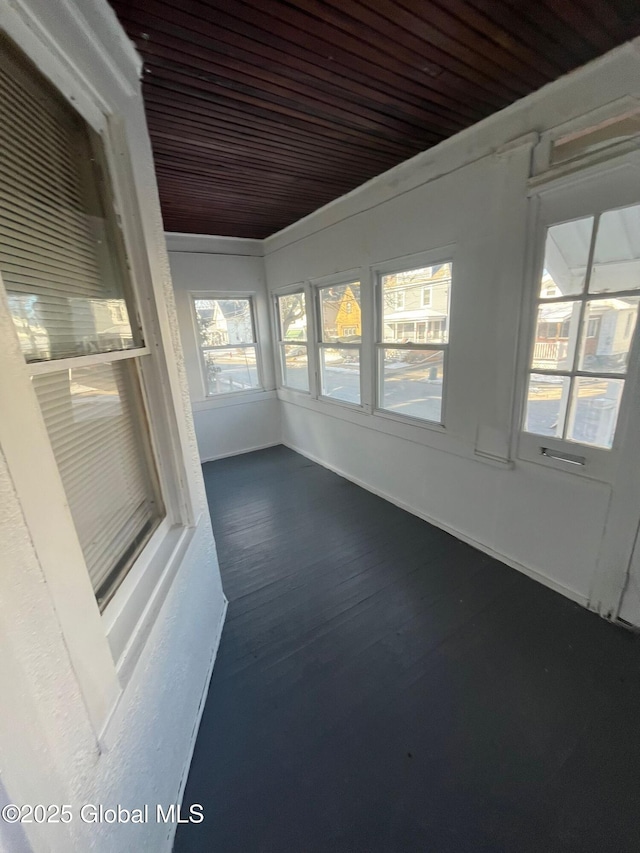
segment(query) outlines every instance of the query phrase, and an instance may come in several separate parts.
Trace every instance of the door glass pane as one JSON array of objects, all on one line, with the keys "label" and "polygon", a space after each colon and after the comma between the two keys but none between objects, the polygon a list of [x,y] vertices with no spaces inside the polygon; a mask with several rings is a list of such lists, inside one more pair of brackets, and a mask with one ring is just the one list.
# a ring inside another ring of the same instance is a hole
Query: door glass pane
[{"label": "door glass pane", "polygon": [[208,396],[262,388],[261,387],[257,367],[255,346],[210,350],[203,352]]},{"label": "door glass pane", "polygon": [[449,262],[381,276],[381,287],[382,341],[386,343],[448,343],[450,291],[453,265]]},{"label": "door glass pane", "polygon": [[573,365],[573,358],[578,329],[580,306],[578,301],[556,303],[539,304],[531,365],[532,369],[559,370],[570,370]]},{"label": "door glass pane", "polygon": [[360,405],[360,356],[359,349],[320,347],[321,371],[321,393],[325,396]]},{"label": "door glass pane", "polygon": [[618,373],[626,373],[629,355],[635,328],[640,297],[621,299],[612,298],[588,301],[585,306],[585,313],[582,327],[579,364],[579,369],[591,372]]},{"label": "door glass pane", "polygon": [[305,294],[303,292],[278,297],[278,307],[280,322],[280,328],[281,340],[286,341],[307,341],[307,319],[306,315]]},{"label": "door glass pane", "polygon": [[529,378],[524,429],[528,432],[544,436],[562,437],[564,422],[564,415],[567,405],[570,383],[570,378],[537,374],[531,374]]},{"label": "door glass pane", "polygon": [[624,380],[582,377],[574,380],[567,434],[568,439],[586,444],[609,449],[612,446],[622,393],[624,388]]},{"label": "door glass pane", "polygon": [[594,251],[592,274],[589,288],[592,293],[630,290],[640,288],[640,205],[604,212],[599,221]]},{"label": "door glass pane", "polygon": [[540,286],[540,299],[580,294],[583,290],[593,227],[593,216],[552,226],[547,231],[545,249],[544,266]]},{"label": "door glass pane", "polygon": [[352,282],[348,284],[321,288],[319,292],[321,323],[321,341],[326,342],[342,342],[346,343],[359,342],[361,338],[361,323],[360,282]]},{"label": "door glass pane", "polygon": [[380,408],[400,414],[440,423],[442,418],[442,393],[444,377],[444,352],[440,350],[390,349],[382,349],[380,355],[382,362],[382,397],[380,403]]},{"label": "door glass pane", "polygon": [[255,343],[255,336],[250,299],[194,299],[197,324],[201,345],[207,347]]},{"label": "door glass pane", "polygon": [[308,359],[307,347],[304,345],[286,345],[282,345],[283,367],[283,384],[291,388],[307,391],[309,390]]}]

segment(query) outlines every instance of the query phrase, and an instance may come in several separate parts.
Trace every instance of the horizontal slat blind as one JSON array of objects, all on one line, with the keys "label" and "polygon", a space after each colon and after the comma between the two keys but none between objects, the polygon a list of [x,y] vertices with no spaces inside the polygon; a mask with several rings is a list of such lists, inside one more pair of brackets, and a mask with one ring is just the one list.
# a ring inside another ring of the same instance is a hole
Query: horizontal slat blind
[{"label": "horizontal slat blind", "polygon": [[127,349],[135,346],[118,263],[115,259],[100,195],[96,190],[96,175],[88,130],[71,108],[15,63],[4,56],[0,74],[0,269],[23,352],[28,362]]},{"label": "horizontal slat blind", "polygon": [[[110,194],[100,141],[61,96],[0,38],[0,273],[26,361],[56,360],[54,364],[33,368],[32,380],[95,594],[102,608],[108,601],[164,514],[139,378],[141,336],[131,328],[128,305],[133,303]],[[131,350],[114,360],[112,355],[97,363],[95,354]]]},{"label": "horizontal slat blind", "polygon": [[133,363],[127,360],[34,376],[33,381],[94,589],[100,600],[114,573],[125,568],[132,555],[132,548],[154,525],[159,515],[140,422],[142,415]]}]

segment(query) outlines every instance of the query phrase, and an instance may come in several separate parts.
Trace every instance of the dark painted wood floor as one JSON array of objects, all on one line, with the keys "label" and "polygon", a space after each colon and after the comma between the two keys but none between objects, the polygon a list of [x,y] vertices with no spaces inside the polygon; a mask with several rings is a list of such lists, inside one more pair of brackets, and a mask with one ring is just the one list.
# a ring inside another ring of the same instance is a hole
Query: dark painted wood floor
[{"label": "dark painted wood floor", "polygon": [[361,853],[498,851],[509,853],[551,853],[555,851],[637,853],[640,848],[640,644],[635,636],[609,624],[522,575],[281,446],[203,466],[229,610],[187,786],[185,804],[202,803],[205,823],[178,827],[176,853]]}]

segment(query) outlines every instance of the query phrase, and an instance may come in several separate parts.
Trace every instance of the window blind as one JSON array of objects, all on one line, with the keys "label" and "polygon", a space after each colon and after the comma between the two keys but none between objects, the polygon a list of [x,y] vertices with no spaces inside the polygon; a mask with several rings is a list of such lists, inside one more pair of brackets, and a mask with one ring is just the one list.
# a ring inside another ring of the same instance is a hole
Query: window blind
[{"label": "window blind", "polygon": [[153,526],[159,514],[140,427],[143,411],[132,361],[125,360],[33,376],[34,385],[94,589],[100,602],[113,583],[115,575],[126,570],[136,552],[137,546]]},{"label": "window blind", "polygon": [[[135,348],[143,343],[131,329],[128,306],[133,304],[125,259],[122,253],[102,155],[101,141],[48,83],[0,38],[0,271],[20,344],[27,362],[50,362],[31,365],[32,381],[91,581],[100,606],[104,607],[164,514],[143,401],[139,370],[143,357]],[[34,447],[34,465],[41,448]]]},{"label": "window blind", "polygon": [[23,353],[28,362],[126,349],[136,346],[128,314],[123,285],[97,183],[96,156],[92,148],[88,129],[71,108],[10,58],[4,56],[0,74],[0,268]]}]

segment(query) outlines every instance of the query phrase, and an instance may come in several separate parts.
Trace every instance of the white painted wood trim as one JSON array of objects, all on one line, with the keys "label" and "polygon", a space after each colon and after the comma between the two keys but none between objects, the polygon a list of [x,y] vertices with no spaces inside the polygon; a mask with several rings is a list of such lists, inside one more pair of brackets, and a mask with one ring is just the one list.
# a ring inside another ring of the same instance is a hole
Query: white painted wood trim
[{"label": "white painted wood trim", "polygon": [[202,464],[249,453],[273,447],[279,446],[283,443],[281,441],[272,442],[258,445],[238,450],[231,451],[223,454],[207,457],[201,459]]},{"label": "white painted wood trim", "polygon": [[226,408],[231,406],[246,405],[264,402],[278,398],[275,390],[254,389],[254,390],[241,391],[217,396],[210,396],[203,400],[197,400],[192,402],[191,406],[193,413],[208,411],[220,408]]},{"label": "white painted wood trim", "polygon": [[[213,652],[206,676],[190,740],[180,781],[177,803],[182,804],[194,751],[201,722],[219,649],[228,608],[228,601],[225,596],[221,617],[216,630]],[[169,828],[167,839],[167,849],[168,853],[172,850],[178,823],[172,823]]]},{"label": "white painted wood trim", "polygon": [[97,737],[120,692],[120,688],[84,557],[44,421],[14,327],[2,279],[0,274],[0,330],[5,354],[0,372],[0,441],[37,557],[57,614],[69,657],[84,699],[90,721]]},{"label": "white painted wood trim", "polygon": [[176,232],[165,232],[166,243],[168,252],[173,253],[220,255],[228,255],[242,257],[262,257],[264,253],[263,248],[263,240],[256,239]]},{"label": "white painted wood trim", "polygon": [[28,363],[28,369],[31,376],[53,373],[58,371],[92,366],[96,364],[111,363],[127,359],[133,359],[150,354],[150,348],[146,347],[132,348],[128,349],[67,358],[58,358],[45,361]]}]

